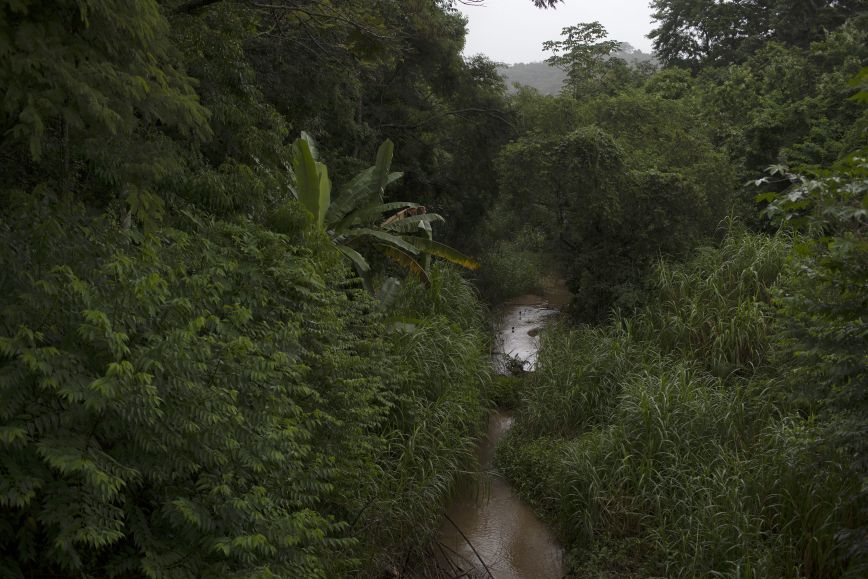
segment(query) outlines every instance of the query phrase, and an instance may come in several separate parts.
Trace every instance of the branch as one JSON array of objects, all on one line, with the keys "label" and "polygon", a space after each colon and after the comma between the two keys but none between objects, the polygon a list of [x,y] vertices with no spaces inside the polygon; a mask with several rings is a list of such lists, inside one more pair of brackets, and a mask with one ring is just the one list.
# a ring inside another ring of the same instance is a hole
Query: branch
[{"label": "branch", "polygon": [[494,579],[494,577],[484,560],[474,546],[467,537],[457,524],[447,515],[449,514],[444,514],[444,516],[449,523],[455,528],[471,549],[478,559],[487,573],[490,579]]},{"label": "branch", "polygon": [[[564,0],[531,0],[537,8],[555,8],[557,4],[562,2]],[[461,4],[469,6],[482,6],[485,0],[456,0]]]}]

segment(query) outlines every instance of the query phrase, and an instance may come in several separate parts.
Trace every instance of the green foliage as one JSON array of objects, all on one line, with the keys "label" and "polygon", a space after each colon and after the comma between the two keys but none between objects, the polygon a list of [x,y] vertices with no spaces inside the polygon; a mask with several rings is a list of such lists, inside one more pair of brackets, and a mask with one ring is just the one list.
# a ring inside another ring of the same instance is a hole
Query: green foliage
[{"label": "green foliage", "polygon": [[[318,228],[326,232],[339,249],[354,265],[358,274],[370,285],[371,268],[366,259],[352,245],[366,242],[375,246],[388,257],[422,279],[428,282],[428,256],[436,256],[472,270],[480,267],[475,261],[446,245],[433,240],[432,223],[445,221],[442,217],[412,202],[383,202],[386,187],[401,178],[402,174],[390,172],[394,146],[388,139],[379,148],[375,164],[356,175],[346,186],[333,204],[331,197],[332,186],[326,165],[318,160],[317,148],[312,138],[304,132],[294,143],[292,149],[292,192],[313,219]],[[281,228],[286,222],[280,217],[286,208],[281,207],[271,215],[269,220],[273,227]],[[420,254],[426,254],[426,267],[422,266],[414,259]],[[402,210],[382,221],[384,214],[396,209]],[[413,233],[421,233],[424,237],[414,237]],[[286,233],[287,229],[277,229]]]},{"label": "green foliage", "polygon": [[621,44],[614,40],[605,40],[608,34],[604,27],[598,22],[590,22],[564,28],[562,32],[563,40],[555,41],[548,41],[543,44],[543,49],[553,53],[546,61],[549,65],[561,67],[566,73],[565,87],[574,98],[579,99],[586,97],[602,87],[605,91],[604,78],[618,67],[626,64],[622,60],[610,57]]},{"label": "green foliage", "polygon": [[[661,27],[654,37],[665,65],[686,64],[696,74],[625,64],[599,24],[573,26],[549,46],[569,73],[573,96],[543,97],[526,88],[509,98],[495,62],[461,56],[467,23],[450,2],[421,0],[272,1],[0,1],[1,171],[0,222],[0,574],[4,576],[374,576],[401,563],[432,535],[457,473],[470,469],[485,400],[524,407],[521,423],[501,454],[504,468],[575,544],[594,537],[641,554],[622,568],[657,575],[831,576],[864,573],[865,549],[864,253],[864,161],[854,157],[827,171],[807,170],[865,146],[863,85],[866,18],[853,16],[858,2],[655,2]],[[475,262],[431,236],[436,222],[450,243],[485,256],[479,285],[494,298],[528,290],[548,268],[564,271],[576,293],[579,318],[599,321],[617,307],[638,312],[603,328],[557,329],[544,337],[539,372],[527,383],[505,379],[490,384],[485,316],[474,288],[432,256],[473,268]],[[792,189],[785,168],[760,184],[769,213],[806,230],[794,235],[796,249],[779,276],[789,241],[731,232],[723,244],[678,267],[662,262],[712,234],[737,184],[771,164],[793,166],[808,176]],[[426,279],[397,281],[372,249]],[[347,261],[380,286],[374,300],[350,272]]]},{"label": "green foliage", "polygon": [[94,220],[79,207],[46,208],[19,194],[6,194],[2,232],[4,262],[11,265],[0,281],[3,296],[0,371],[2,457],[0,483],[3,566],[15,576],[22,572],[115,574],[127,571],[161,577],[261,575],[331,577],[373,563],[422,541],[408,530],[432,531],[456,473],[469,467],[482,413],[480,390],[489,366],[481,314],[474,295],[456,273],[434,269],[430,288],[406,286],[391,320],[412,321],[412,331],[394,330],[365,292],[345,288],[345,273],[326,238],[313,236],[303,246],[247,222],[207,221],[204,215],[179,216],[175,224],[191,230],[164,227],[151,237],[120,229],[111,214]]},{"label": "green foliage", "polygon": [[368,561],[364,569],[375,570],[403,564],[409,552],[417,552],[434,538],[441,519],[445,499],[452,492],[457,473],[469,471],[475,464],[476,441],[487,417],[482,404],[482,387],[491,380],[485,321],[473,288],[452,269],[435,264],[431,272],[431,283],[427,286],[412,277],[403,283],[399,295],[390,309],[388,321],[393,330],[388,339],[395,357],[395,366],[404,372],[391,378],[389,392],[395,401],[381,435],[386,444],[378,458],[378,477],[370,482],[374,494],[356,526],[364,538]]},{"label": "green foliage", "polygon": [[302,133],[301,137],[294,142],[292,148],[292,164],[295,187],[295,195],[305,209],[312,215],[317,226],[321,227],[325,225],[326,214],[331,204],[331,186],[326,165],[316,160],[311,150],[315,151],[315,146],[306,134]]},{"label": "green foliage", "polygon": [[[721,68],[703,68],[698,77],[699,95],[720,142],[740,169],[738,177],[741,182],[753,179],[770,164],[805,165],[830,165],[840,157],[865,144],[865,134],[860,128],[865,108],[847,98],[855,92],[849,81],[867,63],[865,17],[853,19],[808,48],[800,48],[777,42],[769,42],[755,50],[739,64]],[[770,190],[779,191],[779,187],[769,186]]]},{"label": "green foliage", "polygon": [[[849,458],[839,450],[824,444],[821,425],[773,398],[779,372],[767,366],[774,343],[770,328],[775,313],[766,304],[786,263],[787,241],[731,231],[721,247],[704,250],[692,261],[680,267],[661,266],[653,277],[654,299],[633,318],[618,317],[607,327],[554,328],[544,333],[541,352],[516,427],[498,453],[498,466],[563,533],[572,549],[570,558],[575,572],[596,576],[617,576],[625,572],[650,576],[734,575],[752,577],[836,576],[860,573],[862,554],[847,550],[840,537],[866,519],[847,498],[857,492],[860,480],[848,471]],[[608,560],[599,553],[611,553],[618,559]],[[589,559],[585,550],[591,548],[598,553]]]},{"label": "green foliage", "polygon": [[511,409],[515,409],[519,407],[521,403],[523,394],[527,385],[525,380],[522,376],[516,375],[507,376],[505,375],[495,375],[487,384],[483,394],[490,402],[492,407]]},{"label": "green foliage", "polygon": [[539,289],[541,279],[543,275],[543,259],[541,253],[541,248],[529,248],[522,238],[514,241],[499,241],[487,249],[481,260],[482,266],[479,276],[479,285],[482,292],[491,303],[498,303],[510,298],[534,292]]},{"label": "green foliage", "polygon": [[138,128],[159,121],[168,128],[175,128],[203,136],[208,134],[206,113],[198,103],[190,79],[177,64],[168,36],[168,26],[155,1],[95,3],[75,0],[48,3],[26,0],[3,3],[0,33],[0,54],[6,63],[0,70],[0,79],[6,91],[0,123],[13,140],[26,142],[33,158],[43,155],[46,131],[51,124],[62,122],[73,138],[85,139],[90,143],[117,135],[130,135]]},{"label": "green foliage", "polygon": [[843,498],[862,507],[863,524],[845,535],[852,557],[863,560],[868,570],[868,552],[865,547],[868,530],[865,515],[868,511],[868,444],[868,399],[866,393],[868,371],[864,348],[868,334],[868,265],[868,241],[865,237],[868,174],[867,151],[863,148],[831,168],[816,171],[814,175],[795,177],[797,183],[773,200],[765,212],[771,217],[814,234],[801,240],[785,271],[786,283],[774,296],[778,315],[776,327],[778,344],[777,362],[784,370],[784,388],[795,402],[807,412],[816,413],[823,421],[825,437],[847,456],[845,466],[862,480],[861,494]]},{"label": "green foliage", "polygon": [[[383,188],[396,179],[382,153],[375,168],[350,182],[368,152],[384,139],[383,119],[402,106],[393,95],[379,95],[384,79],[425,96],[392,119],[430,122],[456,103],[484,103],[496,112],[502,104],[481,63],[465,63],[460,56],[462,21],[431,3],[276,3],[268,9],[242,2],[0,2],[0,78],[8,90],[1,114],[4,186],[0,190],[0,500],[0,576],[299,577],[373,575],[430,534],[457,472],[471,467],[473,441],[482,420],[480,388],[488,373],[487,342],[478,298],[455,273],[432,268],[430,289],[407,283],[392,298],[403,313],[392,314],[359,286],[325,228],[342,208],[365,209],[343,225],[356,230],[414,204],[383,204]],[[289,131],[304,126],[325,137],[326,152],[337,157],[335,180],[377,198],[377,208],[355,206],[344,188],[332,203],[328,176],[308,138],[292,144]],[[432,214],[393,221],[376,235],[397,238],[439,219]],[[466,149],[494,134],[460,130],[457,123],[429,137],[429,143],[461,133]],[[404,250],[454,258],[457,254],[425,237],[421,247],[407,243]],[[425,52],[412,45],[414,25],[433,42],[448,27],[448,40]],[[423,110],[432,88],[455,99]],[[418,178],[430,179],[434,165],[421,162]],[[439,191],[461,191],[459,177]]]},{"label": "green foliage", "polygon": [[722,3],[711,0],[653,0],[651,5],[654,10],[652,18],[660,24],[649,36],[654,40],[654,52],[665,65],[697,68],[701,66],[726,65],[743,61],[767,41],[772,40],[807,49],[811,42],[822,40],[826,31],[838,28],[849,18],[859,14],[865,8],[859,0],[828,1],[780,0],[737,0]]},{"label": "green foliage", "polygon": [[[496,227],[504,237],[526,230],[542,237],[542,249],[553,254],[576,296],[573,311],[580,320],[593,321],[605,318],[613,306],[633,308],[642,300],[642,278],[658,255],[678,255],[707,229],[723,203],[717,197],[713,206],[697,183],[678,174],[643,168],[652,162],[650,153],[627,154],[607,131],[592,125],[564,135],[529,134],[505,147],[499,159],[502,199]],[[691,163],[685,159],[667,159],[665,151],[654,153],[657,165],[674,171]],[[626,110],[620,122],[616,108],[605,120],[619,135],[619,122],[626,123]],[[710,164],[715,155],[710,147],[696,156]],[[652,99],[649,107],[667,108],[663,99]],[[643,146],[624,138],[630,148]]]},{"label": "green foliage", "polygon": [[782,237],[768,239],[758,236],[738,235],[731,230],[719,248],[701,248],[690,262],[682,266],[660,262],[655,269],[652,284],[653,296],[648,307],[637,314],[632,322],[634,332],[645,340],[654,341],[663,352],[676,354],[679,358],[697,359],[713,374],[722,378],[734,372],[751,373],[764,362],[769,343],[770,321],[763,308],[771,301],[772,287],[780,274],[782,265],[789,251],[788,242]]},{"label": "green foliage", "polygon": [[327,289],[340,279],[283,238],[245,223],[212,222],[187,232],[167,227],[148,237],[120,230],[110,215],[93,221],[77,206],[55,213],[25,199],[13,198],[4,218],[4,262],[14,265],[3,281],[2,427],[18,432],[3,455],[3,536],[17,541],[3,545],[7,568],[49,572],[115,574],[126,570],[151,576],[283,574],[327,577],[332,564],[325,554],[351,546],[344,523],[331,514],[346,501],[335,494],[341,479],[364,470],[375,442],[367,432],[380,423],[386,407],[373,358],[361,355],[376,349],[375,333],[357,334],[351,345],[341,338],[357,329],[355,317],[371,307],[364,299]]}]

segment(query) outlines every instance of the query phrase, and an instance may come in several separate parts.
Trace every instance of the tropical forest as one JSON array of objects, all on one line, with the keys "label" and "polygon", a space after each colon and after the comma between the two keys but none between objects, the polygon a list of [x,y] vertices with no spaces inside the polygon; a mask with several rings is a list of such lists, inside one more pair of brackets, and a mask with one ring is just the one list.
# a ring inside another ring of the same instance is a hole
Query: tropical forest
[{"label": "tropical forest", "polygon": [[[562,21],[561,31],[543,43],[544,62],[510,64],[467,51],[468,9],[510,11],[504,0],[0,0],[0,578],[560,579],[565,578],[868,578],[868,4],[865,0],[649,0],[648,51],[635,48],[597,21]],[[594,0],[520,0],[534,14],[551,15]]]}]

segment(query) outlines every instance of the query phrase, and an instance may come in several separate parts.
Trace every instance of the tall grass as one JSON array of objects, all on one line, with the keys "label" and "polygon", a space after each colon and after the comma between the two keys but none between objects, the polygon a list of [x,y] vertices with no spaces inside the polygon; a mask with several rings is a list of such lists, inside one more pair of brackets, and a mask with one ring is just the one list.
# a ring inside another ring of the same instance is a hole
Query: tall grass
[{"label": "tall grass", "polygon": [[652,277],[654,295],[652,303],[637,314],[633,322],[636,338],[653,342],[664,352],[674,352],[681,358],[698,360],[715,375],[725,376],[731,372],[749,373],[763,362],[768,349],[771,317],[764,307],[771,300],[771,289],[782,269],[791,244],[783,237],[771,237],[743,234],[732,231],[724,239],[720,247],[699,249],[697,256],[686,264],[672,265],[660,261]]},{"label": "tall grass", "polygon": [[[678,267],[660,263],[652,280],[656,291],[649,305],[630,320],[617,316],[605,327],[554,328],[543,335],[537,369],[529,384],[515,430],[498,453],[498,465],[516,485],[560,530],[571,549],[574,573],[579,576],[622,576],[626,569],[639,576],[692,577],[841,577],[853,564],[837,546],[836,533],[853,520],[844,498],[853,494],[858,483],[843,469],[844,460],[817,444],[820,431],[811,420],[774,401],[775,371],[766,365],[772,312],[765,306],[788,252],[788,241],[732,231],[718,248],[702,249],[694,260]],[[612,545],[630,545],[620,549],[620,560],[611,561]]]},{"label": "tall grass", "polygon": [[365,537],[367,558],[361,567],[361,576],[391,568],[401,569],[411,552],[426,546],[437,531],[445,505],[460,474],[473,470],[476,462],[475,447],[486,417],[480,389],[490,380],[489,339],[483,310],[473,287],[453,270],[445,267],[434,267],[429,287],[408,279],[388,316],[395,324],[390,339],[394,355],[401,359],[402,374],[386,377],[391,390],[390,404],[392,409],[380,434],[384,443],[379,456],[375,487],[359,491],[369,496],[367,507],[356,522],[360,535]]}]

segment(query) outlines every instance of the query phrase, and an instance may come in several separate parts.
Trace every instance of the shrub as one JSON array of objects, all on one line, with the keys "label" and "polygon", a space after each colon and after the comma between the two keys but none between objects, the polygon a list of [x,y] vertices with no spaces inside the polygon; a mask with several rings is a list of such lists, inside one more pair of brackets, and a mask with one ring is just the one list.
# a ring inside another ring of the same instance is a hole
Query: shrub
[{"label": "shrub", "polygon": [[375,300],[348,278],[345,265],[324,236],[308,231],[294,241],[244,220],[225,222],[190,211],[168,214],[168,223],[148,235],[122,227],[111,213],[96,218],[79,206],[50,207],[25,196],[5,195],[0,223],[0,313],[0,557],[1,575],[145,575],[153,577],[242,576],[335,577],[377,563],[371,552],[393,553],[405,548],[415,529],[428,533],[457,473],[472,459],[472,441],[482,422],[480,385],[487,377],[488,361],[482,314],[467,283],[452,272],[438,272],[432,289],[406,288],[405,313],[414,317],[415,330],[400,334]]}]

